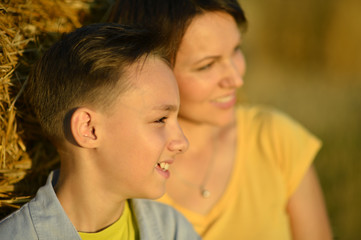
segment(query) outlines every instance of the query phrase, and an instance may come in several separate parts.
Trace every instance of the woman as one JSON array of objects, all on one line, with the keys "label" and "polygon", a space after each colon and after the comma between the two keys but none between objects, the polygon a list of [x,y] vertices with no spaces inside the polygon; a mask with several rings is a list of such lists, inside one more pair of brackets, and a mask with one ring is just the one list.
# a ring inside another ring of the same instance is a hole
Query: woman
[{"label": "woman", "polygon": [[236,106],[236,92],[243,84],[243,77],[246,69],[244,57],[239,47],[242,40],[242,30],[247,23],[243,11],[236,0],[170,0],[117,0],[108,21],[139,25],[154,29],[168,38],[176,51],[173,58],[174,72],[180,89],[181,105],[179,121],[190,143],[189,151],[181,156],[172,170],[173,175],[167,184],[167,194],[160,201],[171,205],[183,213],[194,226],[197,232],[205,239],[331,239],[331,233],[321,191],[312,162],[320,146],[319,140],[297,123],[285,115],[273,109],[256,106]]}]

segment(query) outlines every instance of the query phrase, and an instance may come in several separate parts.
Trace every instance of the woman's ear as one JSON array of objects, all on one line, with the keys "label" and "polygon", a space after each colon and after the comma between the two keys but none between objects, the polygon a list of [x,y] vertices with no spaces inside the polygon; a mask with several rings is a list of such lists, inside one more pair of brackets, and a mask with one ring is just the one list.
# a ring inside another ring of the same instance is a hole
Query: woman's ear
[{"label": "woman's ear", "polygon": [[96,131],[96,127],[97,129],[95,118],[96,120],[96,112],[93,111],[87,108],[77,108],[73,113],[71,117],[70,124],[71,131],[74,139],[79,146],[86,148],[92,148],[97,147],[98,143],[98,139]]}]

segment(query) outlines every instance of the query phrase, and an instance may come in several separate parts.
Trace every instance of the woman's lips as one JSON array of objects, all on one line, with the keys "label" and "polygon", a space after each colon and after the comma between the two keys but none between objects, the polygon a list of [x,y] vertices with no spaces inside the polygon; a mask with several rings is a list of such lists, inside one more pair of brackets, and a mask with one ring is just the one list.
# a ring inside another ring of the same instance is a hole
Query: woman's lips
[{"label": "woman's lips", "polygon": [[236,95],[234,94],[230,94],[232,95],[229,95],[217,98],[211,101],[212,104],[222,109],[228,109],[232,107],[236,104],[237,100]]}]

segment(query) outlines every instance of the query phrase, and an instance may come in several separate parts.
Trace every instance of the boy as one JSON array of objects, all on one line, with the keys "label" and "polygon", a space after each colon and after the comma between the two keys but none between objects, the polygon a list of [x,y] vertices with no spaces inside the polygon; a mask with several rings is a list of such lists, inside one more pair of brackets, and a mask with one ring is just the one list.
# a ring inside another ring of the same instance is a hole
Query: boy
[{"label": "boy", "polygon": [[35,198],[0,223],[0,239],[65,239],[199,239],[191,226],[184,218],[171,208],[149,200],[129,199],[134,198],[157,198],[165,193],[165,181],[169,176],[168,168],[173,162],[175,156],[187,149],[188,143],[177,122],[177,114],[179,106],[179,94],[175,79],[167,62],[168,50],[165,43],[153,32],[112,24],[94,24],[79,29],[65,37],[48,50],[36,65],[29,77],[27,95],[45,133],[56,147],[59,153],[61,161],[60,172],[51,172],[46,185],[40,188]]}]

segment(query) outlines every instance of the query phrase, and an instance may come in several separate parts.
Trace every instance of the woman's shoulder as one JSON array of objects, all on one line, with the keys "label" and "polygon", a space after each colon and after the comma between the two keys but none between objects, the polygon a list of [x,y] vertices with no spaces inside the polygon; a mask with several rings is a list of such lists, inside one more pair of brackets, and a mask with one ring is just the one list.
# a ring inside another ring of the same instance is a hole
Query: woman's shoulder
[{"label": "woman's shoulder", "polygon": [[276,108],[271,106],[265,105],[255,105],[246,104],[238,106],[237,111],[237,118],[238,122],[242,122],[248,124],[257,124],[255,125],[263,124],[261,125],[275,123],[287,121],[285,122],[293,122],[292,118],[287,115],[287,114]]},{"label": "woman's shoulder", "polygon": [[301,142],[303,141],[303,149],[306,144],[310,144],[312,148],[319,148],[320,142],[316,136],[315,136],[306,128],[287,114],[273,107],[262,105],[243,105],[238,107],[237,112],[237,117],[238,133],[240,137],[246,138],[247,142],[251,142],[253,140],[268,146],[275,146],[290,150],[292,148],[297,148],[298,146],[302,146]]},{"label": "woman's shoulder", "polygon": [[242,105],[237,108],[237,116],[238,134],[245,135],[249,141],[251,135],[256,139],[272,139],[272,141],[276,140],[285,139],[285,141],[289,141],[287,139],[297,138],[300,136],[313,136],[306,128],[287,114],[273,107],[265,105]]}]

